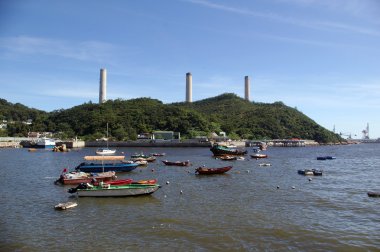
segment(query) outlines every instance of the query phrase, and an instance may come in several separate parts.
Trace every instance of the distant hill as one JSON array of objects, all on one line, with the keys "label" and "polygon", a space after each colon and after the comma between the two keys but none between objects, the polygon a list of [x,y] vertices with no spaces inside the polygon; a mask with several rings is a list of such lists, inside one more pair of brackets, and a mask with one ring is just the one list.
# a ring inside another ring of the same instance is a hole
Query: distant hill
[{"label": "distant hill", "polygon": [[[101,104],[86,103],[69,109],[62,109],[48,113],[17,105],[8,106],[7,113],[3,113],[0,106],[0,117],[6,118],[12,114],[26,116],[25,111],[35,112],[33,124],[29,126],[31,131],[45,131],[60,132],[62,138],[78,136],[87,139],[96,139],[105,136],[107,121],[109,124],[109,135],[118,140],[135,139],[138,133],[151,132],[155,130],[169,130],[180,132],[182,137],[189,138],[199,135],[207,136],[212,132],[226,132],[229,137],[237,139],[241,138],[248,139],[278,139],[291,138],[312,139],[322,143],[331,142],[337,142],[342,140],[339,136],[327,130],[296,109],[287,106],[281,102],[270,104],[249,102],[233,94],[223,94],[218,96],[191,103],[180,103],[164,104],[159,100],[148,98],[142,98],[127,100],[111,100]],[[11,131],[7,135],[24,133]],[[25,117],[19,117],[26,121]]]}]

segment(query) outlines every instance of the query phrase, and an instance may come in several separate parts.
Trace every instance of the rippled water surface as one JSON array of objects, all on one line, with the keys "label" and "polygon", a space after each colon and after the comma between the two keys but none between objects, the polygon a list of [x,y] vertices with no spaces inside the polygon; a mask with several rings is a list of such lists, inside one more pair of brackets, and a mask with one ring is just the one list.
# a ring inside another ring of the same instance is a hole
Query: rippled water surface
[{"label": "rippled water surface", "polygon": [[[81,162],[84,155],[93,155],[96,149],[86,148],[64,153],[55,153],[43,150],[29,153],[27,149],[0,149],[0,251],[154,251],[261,251],[265,250],[282,251],[355,251],[359,250],[380,251],[380,198],[369,198],[366,193],[370,190],[380,191],[380,144],[362,144],[358,145],[288,148],[269,148],[266,152],[270,157],[264,161],[247,158],[243,161],[225,161],[215,160],[207,148],[119,148],[118,153],[124,152],[128,156],[137,152],[166,152],[169,161],[189,160],[194,164],[190,167],[170,167],[162,165],[161,158],[144,168],[139,168],[129,173],[120,173],[118,178],[148,179],[157,178],[162,188],[150,196],[128,198],[72,198],[67,192],[68,186],[58,186],[53,184],[64,167],[72,169]],[[224,175],[204,176],[194,175],[195,168],[202,165],[219,167],[232,164],[234,168]],[[323,169],[324,173],[322,177],[313,177],[310,182],[306,176],[297,175],[297,170],[307,168]],[[65,211],[57,211],[53,208],[58,202],[76,201],[78,207]],[[335,160],[320,161],[315,158],[322,155],[337,156]],[[262,162],[272,163],[271,167],[259,167]]]}]

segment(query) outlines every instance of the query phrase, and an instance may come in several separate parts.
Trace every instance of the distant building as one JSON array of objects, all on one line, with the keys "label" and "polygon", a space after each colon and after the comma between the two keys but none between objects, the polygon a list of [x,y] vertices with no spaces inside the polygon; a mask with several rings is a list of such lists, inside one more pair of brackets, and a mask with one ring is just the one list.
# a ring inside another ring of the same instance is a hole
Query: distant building
[{"label": "distant building", "polygon": [[158,139],[165,140],[173,140],[175,139],[180,140],[180,134],[179,132],[167,131],[154,131],[153,134],[153,138],[154,140]]},{"label": "distant building", "polygon": [[27,125],[31,125],[33,120],[32,119],[28,119],[28,120],[22,122],[22,123]]},{"label": "distant building", "polygon": [[153,134],[149,133],[141,133],[137,135],[137,139],[140,140],[149,140],[153,139]]}]

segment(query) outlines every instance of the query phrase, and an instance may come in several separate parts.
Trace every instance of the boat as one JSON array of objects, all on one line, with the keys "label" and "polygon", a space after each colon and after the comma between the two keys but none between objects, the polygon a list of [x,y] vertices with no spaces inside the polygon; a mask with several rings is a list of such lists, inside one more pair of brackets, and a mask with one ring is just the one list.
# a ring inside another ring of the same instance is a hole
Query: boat
[{"label": "boat", "polygon": [[167,154],[165,153],[151,153],[151,156],[162,157],[160,156],[164,156]]},{"label": "boat", "polygon": [[366,193],[368,194],[367,195],[370,197],[380,197],[380,192],[376,192],[370,191]]},{"label": "boat", "polygon": [[174,162],[170,161],[164,160],[162,161],[165,165],[170,166],[187,166],[191,165],[190,161],[189,160],[185,161],[176,161]]},{"label": "boat", "polygon": [[100,148],[99,147],[96,151],[96,154],[99,155],[112,155],[116,153],[116,149]]},{"label": "boat", "polygon": [[144,158],[145,159],[151,157],[149,156],[148,156],[142,153],[138,154],[138,153],[133,154],[135,155],[131,155],[131,159]]},{"label": "boat", "polygon": [[316,160],[329,160],[336,159],[336,157],[332,156],[321,156],[316,158],[318,159]]},{"label": "boat", "polygon": [[251,157],[257,159],[266,158],[269,156],[265,154],[255,153],[250,155]]},{"label": "boat", "polygon": [[221,174],[222,174],[232,169],[232,166],[225,166],[227,167],[214,168],[200,167],[195,170],[195,173],[201,175]]},{"label": "boat", "polygon": [[[115,180],[104,182],[103,181],[103,185],[109,184],[112,185],[119,185],[136,184],[155,184],[157,183],[157,179],[143,180],[134,181],[133,179],[123,179],[121,180]],[[99,185],[99,181],[98,183],[93,184],[95,185]]]},{"label": "boat", "polygon": [[151,157],[131,157],[131,161],[135,161],[133,162],[140,161],[152,162],[156,161],[156,158],[154,156],[149,156]]},{"label": "boat", "polygon": [[269,163],[260,163],[259,166],[271,166],[271,164]]},{"label": "boat", "polygon": [[117,185],[112,185],[100,183],[98,186],[91,185],[87,183],[82,183],[75,188],[71,188],[67,191],[72,194],[76,193],[77,197],[124,197],[133,196],[148,195],[153,193],[161,187],[157,184],[139,184]]},{"label": "boat", "polygon": [[226,156],[221,156],[218,158],[224,161],[230,161],[237,160],[237,156],[232,156],[224,155]]},{"label": "boat", "polygon": [[75,171],[67,172],[67,169],[65,168],[60,176],[54,183],[56,184],[60,183],[64,185],[71,184],[89,183],[94,180],[99,181],[107,181],[112,180],[116,178],[115,173],[114,171],[103,172],[99,173],[88,173],[80,171]]},{"label": "boat", "polygon": [[43,137],[42,138],[38,138],[34,146],[33,144],[34,149],[35,148],[46,148],[51,149],[55,147],[56,145],[56,144],[55,140],[49,138]]},{"label": "boat", "polygon": [[112,155],[116,153],[116,149],[109,149],[108,142],[108,122],[107,124],[107,131],[106,131],[107,136],[106,140],[107,138],[107,147],[105,148],[99,148],[96,150],[96,154],[99,155]]},{"label": "boat", "polygon": [[[83,162],[76,167],[75,170],[79,171],[88,172],[105,172],[109,171],[122,172],[129,172],[135,169],[139,164],[126,162],[121,162],[124,160],[124,156],[85,156],[84,159],[88,161],[102,161],[100,164],[99,162],[95,163]],[[104,161],[122,161],[120,162],[104,163]]]},{"label": "boat", "polygon": [[322,170],[310,169],[305,169],[301,170],[298,170],[298,174],[308,176],[322,176],[323,171]]},{"label": "boat", "polygon": [[236,148],[232,148],[222,145],[218,144],[214,144],[210,149],[212,152],[214,156],[231,155],[241,156],[247,154],[247,150],[240,150]]},{"label": "boat", "polygon": [[67,202],[65,203],[60,203],[54,206],[55,209],[58,210],[65,210],[76,207],[78,204],[75,202]]}]

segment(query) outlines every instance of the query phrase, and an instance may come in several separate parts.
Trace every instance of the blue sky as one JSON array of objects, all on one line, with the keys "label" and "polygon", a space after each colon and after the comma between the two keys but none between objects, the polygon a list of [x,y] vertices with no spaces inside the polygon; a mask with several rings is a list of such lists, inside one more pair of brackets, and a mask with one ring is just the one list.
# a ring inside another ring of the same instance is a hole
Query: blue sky
[{"label": "blue sky", "polygon": [[107,99],[147,97],[158,99],[166,103],[185,101],[185,73],[191,71],[193,78],[193,101],[199,100],[228,92],[244,97],[244,75],[251,76],[251,101],[270,103],[279,101],[296,108],[327,129],[345,133],[361,138],[363,130],[369,122],[371,139],[380,137],[380,1],[374,0],[187,0],[112,0],[108,1],[78,0],[54,1],[46,0],[0,1],[0,97],[14,103],[18,102],[28,106],[47,111],[76,106],[89,101],[98,102],[99,68],[107,68]]}]

